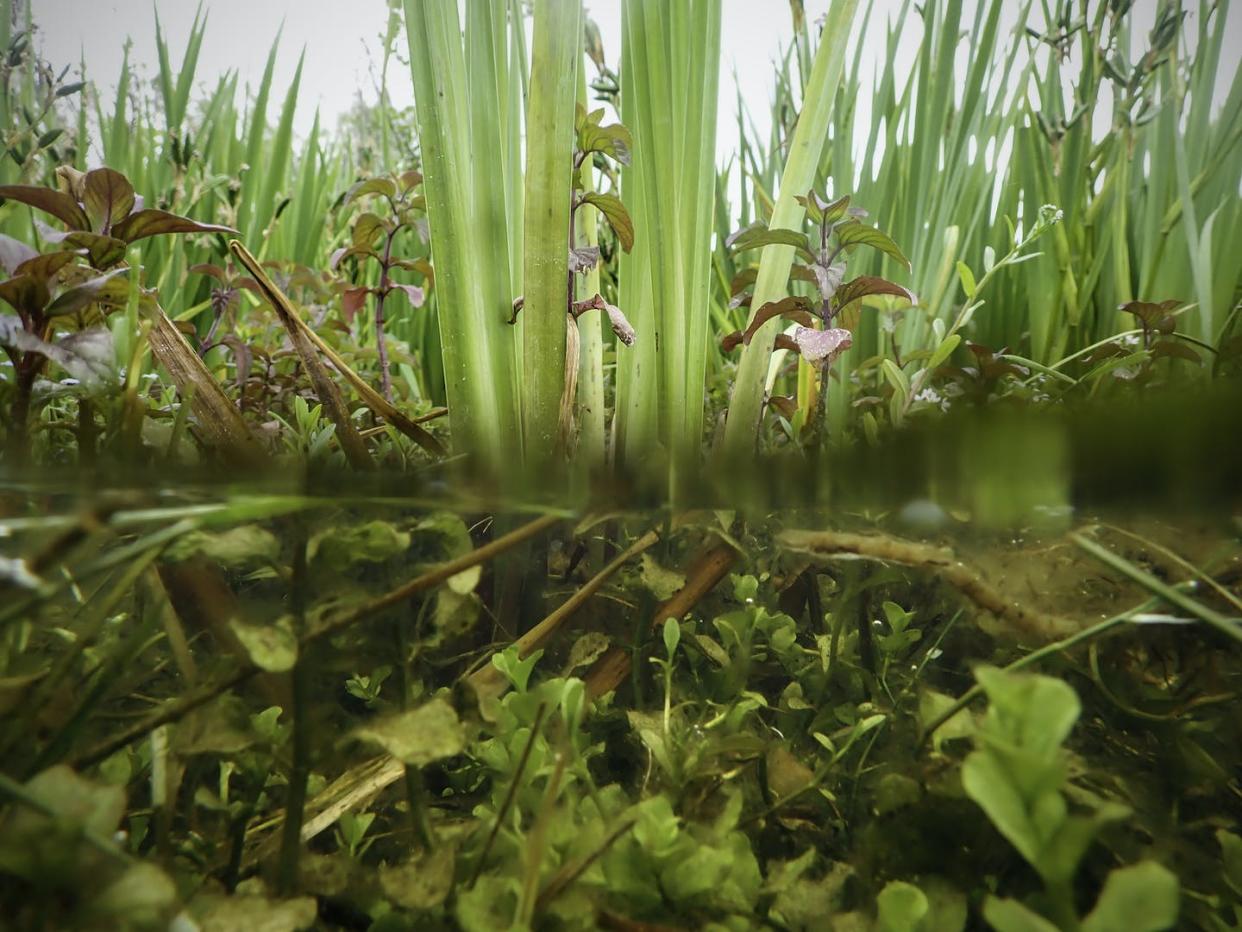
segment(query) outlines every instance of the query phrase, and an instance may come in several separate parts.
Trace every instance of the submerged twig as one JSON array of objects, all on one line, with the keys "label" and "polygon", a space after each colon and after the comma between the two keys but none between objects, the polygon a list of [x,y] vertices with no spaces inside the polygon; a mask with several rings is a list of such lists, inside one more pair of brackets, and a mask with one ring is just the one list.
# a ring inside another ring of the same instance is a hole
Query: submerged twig
[{"label": "submerged twig", "polygon": [[[657,610],[652,621],[653,628],[657,628],[668,618],[681,619],[725,577],[738,559],[738,552],[731,545],[721,544],[706,553],[688,573],[685,585]],[[617,688],[630,672],[632,661],[628,651],[613,647],[597,660],[586,678],[586,691],[589,698],[595,699]]]},{"label": "submerged twig", "polygon": [[778,542],[787,549],[820,557],[852,556],[933,569],[946,581],[981,608],[1013,624],[1025,633],[1043,637],[1054,636],[1072,630],[1073,624],[1070,620],[1028,608],[1004,596],[977,573],[955,557],[952,551],[884,535],[868,535],[831,531],[804,531],[790,530],[779,535]]},{"label": "submerged twig", "polygon": [[623,821],[592,851],[577,860],[567,864],[551,878],[538,897],[535,908],[536,913],[540,912],[598,860],[609,848],[635,825],[638,820],[631,818]]},{"label": "submerged twig", "polygon": [[[610,562],[555,610],[516,641],[520,657],[524,657],[544,644],[560,626],[594,595],[606,582],[630,560],[656,544],[662,538],[658,531],[652,529],[632,543],[629,547]],[[480,699],[500,695],[506,688],[506,681],[501,673],[489,662],[466,679]]]}]

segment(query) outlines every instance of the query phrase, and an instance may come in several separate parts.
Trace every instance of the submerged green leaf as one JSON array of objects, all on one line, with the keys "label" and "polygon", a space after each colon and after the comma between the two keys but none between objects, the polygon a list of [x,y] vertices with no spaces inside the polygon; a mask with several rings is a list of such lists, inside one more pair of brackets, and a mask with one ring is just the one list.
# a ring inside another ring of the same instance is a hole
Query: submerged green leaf
[{"label": "submerged green leaf", "polygon": [[279,557],[280,541],[270,532],[256,525],[243,525],[220,532],[194,531],[180,537],[165,552],[165,558],[170,562],[179,562],[198,556],[206,558],[227,568],[238,569],[260,564],[271,564]]},{"label": "submerged green leaf", "polygon": [[289,672],[296,665],[298,654],[298,642],[287,617],[270,624],[254,624],[235,619],[230,621],[229,626],[254,664],[261,669],[273,673]]},{"label": "submerged green leaf", "polygon": [[1160,932],[1176,927],[1179,910],[1179,882],[1176,876],[1155,861],[1144,861],[1137,864],[1116,869],[1109,874],[1095,907],[1082,923],[1083,932]]},{"label": "submerged green leaf", "polygon": [[376,744],[401,761],[412,766],[420,766],[461,753],[465,749],[466,736],[465,729],[452,706],[444,699],[436,698],[412,710],[376,719],[352,732],[352,738]]}]

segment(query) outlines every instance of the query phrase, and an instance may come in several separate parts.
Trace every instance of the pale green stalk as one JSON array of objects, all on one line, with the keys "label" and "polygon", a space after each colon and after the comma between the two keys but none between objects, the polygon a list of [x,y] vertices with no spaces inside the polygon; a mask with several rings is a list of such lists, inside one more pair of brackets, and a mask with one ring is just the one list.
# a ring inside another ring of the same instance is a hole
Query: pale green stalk
[{"label": "pale green stalk", "polygon": [[[828,125],[844,68],[848,39],[859,0],[834,0],[815,57],[803,105],[789,149],[776,205],[769,228],[799,230],[806,212],[794,197],[804,195],[814,185],[816,169],[826,140]],[[744,350],[730,401],[721,453],[728,459],[737,460],[753,456],[764,402],[764,381],[779,323],[776,318],[760,327]],[[792,246],[770,245],[763,249],[752,304],[754,310],[786,294],[786,285],[794,254]]]},{"label": "pale green stalk", "polygon": [[[578,474],[587,478],[603,469],[606,453],[605,438],[604,344],[601,312],[593,311],[580,318],[576,324],[579,331],[579,365],[575,417],[578,432],[574,458]],[[575,212],[576,246],[597,247],[600,217],[599,210],[585,203]],[[600,291],[600,269],[598,263],[582,276],[579,297],[589,298]],[[596,191],[593,167],[588,159],[580,169],[585,191]],[[586,73],[584,64],[579,68],[578,102],[585,107],[587,103]]]},{"label": "pale green stalk", "polygon": [[[492,265],[503,265],[509,249],[496,227],[501,218],[509,229],[516,220],[495,205],[510,209],[514,199],[505,197],[503,174],[493,161],[493,171],[480,179],[474,163],[496,159],[507,137],[501,124],[496,88],[479,82],[488,71],[477,63],[468,71],[456,0],[405,0],[404,8],[425,182],[446,388],[455,448],[475,455],[483,469],[497,474],[520,457],[518,401],[510,389],[515,383],[513,341],[508,322],[513,294],[500,294]],[[507,43],[507,30],[498,30],[496,17],[473,16],[471,22],[489,29],[488,41],[497,54]],[[476,36],[470,43],[472,57],[482,54],[489,45]],[[566,240],[561,240],[560,255],[565,254]]]},{"label": "pale green stalk", "polygon": [[558,435],[561,398],[565,383],[565,354],[571,185],[577,70],[580,65],[582,25],[581,0],[537,0],[535,5],[530,86],[527,114],[527,148],[525,181],[524,338],[523,430],[527,462],[534,477],[553,464],[560,445]]},{"label": "pale green stalk", "polygon": [[716,184],[714,165],[721,9],[720,0],[694,0],[672,4],[650,0],[628,0],[623,7],[623,121],[634,135],[633,163],[623,177],[623,195],[636,223],[635,255],[621,269],[623,306],[639,334],[635,346],[617,349],[625,375],[618,380],[619,461],[647,464],[655,441],[670,455],[670,489],[675,493],[694,479],[703,439],[704,385],[709,338],[711,237]]}]

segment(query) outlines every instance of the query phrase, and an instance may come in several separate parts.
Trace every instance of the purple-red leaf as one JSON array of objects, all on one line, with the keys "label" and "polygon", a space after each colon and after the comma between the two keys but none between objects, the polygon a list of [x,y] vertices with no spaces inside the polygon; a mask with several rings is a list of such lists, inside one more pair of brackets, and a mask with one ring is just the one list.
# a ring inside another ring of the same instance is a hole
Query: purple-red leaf
[{"label": "purple-red leaf", "polygon": [[1198,364],[1203,363],[1200,355],[1192,348],[1181,341],[1170,339],[1162,339],[1155,342],[1151,348],[1152,355],[1156,357],[1169,357],[1183,359]]},{"label": "purple-red leaf", "polygon": [[426,298],[424,289],[418,286],[409,284],[394,284],[392,288],[402,291],[406,296],[413,308],[421,308],[425,302]]},{"label": "purple-red leaf", "polygon": [[856,220],[852,220],[841,224],[834,231],[839,244],[844,247],[869,246],[890,256],[909,269],[911,264],[897,245],[888,235],[877,229],[868,226]]},{"label": "purple-red leaf", "polygon": [[84,210],[70,195],[45,187],[25,185],[0,185],[0,198],[15,200],[45,212],[59,219],[68,227],[75,230],[90,230],[90,222]]},{"label": "purple-red leaf", "polygon": [[135,205],[135,190],[126,177],[115,170],[104,167],[87,172],[83,180],[83,205],[91,222],[93,231],[105,235],[109,235],[114,226],[130,215]]},{"label": "purple-red leaf", "polygon": [[774,346],[774,350],[784,350],[795,353],[800,353],[801,351],[799,346],[790,336],[784,333],[780,333],[775,337]]},{"label": "purple-red leaf", "polygon": [[730,294],[735,296],[745,289],[751,286],[756,282],[758,269],[754,267],[750,267],[742,270],[735,275],[730,284]]},{"label": "purple-red leaf", "polygon": [[743,336],[744,341],[747,345],[761,326],[773,318],[780,317],[793,320],[809,327],[813,322],[808,300],[804,297],[790,296],[777,301],[769,302],[758,309],[754,314]]},{"label": "purple-red leaf", "polygon": [[24,261],[14,270],[16,275],[28,275],[45,282],[70,263],[76,258],[76,254],[71,252],[57,252],[46,254],[37,254]]},{"label": "purple-red leaf", "polygon": [[89,280],[84,283],[64,291],[47,306],[45,313],[49,317],[74,313],[96,302],[103,302],[111,304],[122,304],[128,299],[130,289],[129,283],[123,279],[128,275],[129,268],[122,268]]},{"label": "purple-red leaf", "polygon": [[904,298],[912,304],[916,303],[917,299],[914,293],[902,286],[882,278],[873,276],[861,276],[840,286],[834,296],[834,303],[838,309],[844,308],[853,302],[872,295],[889,295]]},{"label": "purple-red leaf", "polygon": [[24,320],[28,320],[40,318],[43,310],[51,297],[45,280],[28,275],[18,275],[0,283],[0,298],[17,310]]},{"label": "purple-red leaf", "polygon": [[396,184],[391,178],[383,177],[378,177],[361,181],[353,185],[346,194],[342,206],[346,206],[358,199],[367,196],[379,195],[389,198],[395,197],[397,192]]},{"label": "purple-red leaf", "polygon": [[73,247],[86,250],[91,265],[99,269],[107,268],[122,260],[125,254],[126,244],[123,240],[110,236],[84,231],[73,231],[64,236],[62,242]]},{"label": "purple-red leaf", "polygon": [[614,231],[623,250],[628,254],[632,249],[635,237],[633,222],[628,211],[619,198],[611,194],[588,192],[582,196],[581,202],[593,206],[601,212]]},{"label": "purple-red leaf", "polygon": [[814,261],[815,255],[810,249],[809,242],[805,234],[792,230],[779,228],[769,229],[760,224],[756,224],[733,233],[726,242],[726,247],[738,252],[774,245],[792,246],[808,261]]},{"label": "purple-red leaf", "polygon": [[364,286],[346,288],[342,294],[342,312],[346,321],[351,323],[356,315],[363,307],[370,289]]},{"label": "purple-red leaf", "polygon": [[[608,315],[611,328],[618,339],[627,346],[633,345],[637,334],[622,311],[617,307],[607,302],[598,292],[593,298],[587,300],[575,302],[572,311],[575,321],[584,312],[591,309],[598,309],[603,311]],[[518,312],[521,308],[520,304],[524,300],[520,298],[514,301],[514,316],[510,323],[515,321]]]},{"label": "purple-red leaf", "polygon": [[792,420],[797,411],[797,403],[794,397],[786,395],[773,395],[768,400],[769,406],[776,410],[779,414],[788,420]]},{"label": "purple-red leaf", "polygon": [[128,243],[156,235],[217,232],[236,235],[237,231],[223,225],[203,223],[162,210],[151,208],[134,212],[113,227],[111,235]]}]

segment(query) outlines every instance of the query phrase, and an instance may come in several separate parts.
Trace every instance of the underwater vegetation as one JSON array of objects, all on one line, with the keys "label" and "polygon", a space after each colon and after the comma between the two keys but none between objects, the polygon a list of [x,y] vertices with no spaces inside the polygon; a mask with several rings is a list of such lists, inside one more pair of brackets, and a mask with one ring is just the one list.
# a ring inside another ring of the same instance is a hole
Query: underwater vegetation
[{"label": "underwater vegetation", "polygon": [[[771,101],[737,100],[733,156],[719,165],[723,0],[623,0],[620,48],[608,48],[580,0],[390,0],[376,89],[338,122],[295,133],[302,68],[285,89],[273,82],[277,43],[256,89],[197,69],[210,13],[201,7],[179,56],[159,20],[152,81],[126,60],[114,95],[40,53],[40,10],[11,0],[0,7],[0,929],[26,930],[562,929],[1087,932],[1242,929],[1242,420],[1241,274],[1242,97],[1228,3],[906,1],[888,22],[865,2],[834,0],[819,21],[792,0],[793,42],[774,65]],[[408,70],[416,105],[395,107],[387,88]],[[771,107],[771,133],[754,131],[754,107]]]}]

